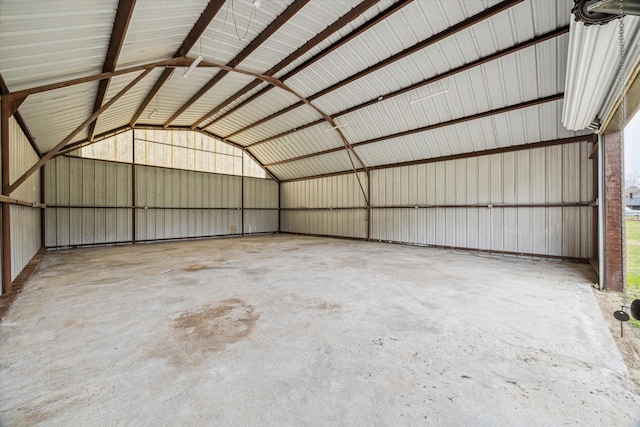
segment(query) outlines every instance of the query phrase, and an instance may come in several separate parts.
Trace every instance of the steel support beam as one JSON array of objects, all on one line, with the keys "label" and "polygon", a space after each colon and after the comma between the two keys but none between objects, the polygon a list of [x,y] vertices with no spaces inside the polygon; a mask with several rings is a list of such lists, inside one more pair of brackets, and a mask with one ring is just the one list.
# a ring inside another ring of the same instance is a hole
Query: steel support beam
[{"label": "steel support beam", "polygon": [[[235,57],[226,65],[234,68],[238,65],[287,22],[301,9],[311,0],[295,0],[254,39]],[[222,69],[194,95],[173,114],[163,125],[165,129],[185,111],[223,79],[229,72]]]},{"label": "steel support beam", "polygon": [[[263,74],[271,76],[280,71],[334,33],[345,26],[363,13],[381,0],[363,0],[360,4],[353,8],[348,12],[304,44],[277,64]],[[206,114],[190,126],[193,130],[202,123],[251,90],[258,86],[262,82],[257,79],[252,82],[241,89]],[[404,0],[390,7],[396,10],[413,0]],[[293,70],[294,73],[306,67],[310,60]],[[258,93],[263,94],[270,90],[273,86],[268,86]],[[334,43],[332,46],[321,53],[327,55],[323,52],[335,49],[333,46],[339,43]],[[235,111],[240,106],[238,106],[229,111]],[[312,59],[316,58],[321,54],[317,54]],[[291,72],[286,75],[290,77]]]},{"label": "steel support beam", "polygon": [[[174,55],[174,58],[178,58],[185,57],[189,52],[214,18],[225,2],[225,0],[210,0],[203,12],[200,16],[183,42]],[[134,115],[130,123],[133,128],[153,98],[158,92],[163,85],[170,77],[174,70],[172,69],[165,69],[143,101]]]},{"label": "steel support beam", "polygon": [[135,148],[136,150],[135,141],[135,129],[132,129],[132,152],[131,175],[131,191],[132,215],[132,244],[136,243],[137,230],[136,221],[137,223],[136,208],[136,165]]},{"label": "steel support beam", "polygon": [[[1,185],[2,195],[6,197],[10,197],[10,169],[9,134],[10,100],[3,98],[0,107],[0,142],[1,176]],[[11,292],[11,278],[12,274],[11,267],[11,232],[10,203],[6,201],[1,202],[2,218],[2,255],[1,259],[2,267],[2,294]]]},{"label": "steel support beam", "polygon": [[143,72],[99,109],[99,110],[95,112],[57,145],[53,149],[48,152],[34,165],[11,185],[9,187],[9,193],[16,189],[49,160],[69,142],[92,122],[98,118],[103,112],[116,102],[133,87],[153,70],[153,68],[149,68]]},{"label": "steel support beam", "polygon": [[[453,125],[483,118],[545,103],[559,100],[563,98],[563,93],[525,102],[488,111],[447,121],[413,129],[389,135],[351,144],[352,147],[362,146],[394,138],[415,134]],[[333,153],[344,150],[346,148],[341,146],[325,150],[275,162],[263,165],[265,167],[270,167]]]},{"label": "steel support beam", "polygon": [[[458,154],[430,158],[426,159],[373,166],[368,167],[370,171],[408,166],[440,162],[459,159],[476,157],[534,149],[591,140],[592,135],[577,136],[559,139],[519,145]],[[282,183],[293,182],[349,174],[353,173],[352,169],[343,171],[325,174],[295,178],[279,181]],[[364,172],[364,168],[357,171]]]},{"label": "steel support beam", "polygon": [[[508,9],[523,1],[524,0],[505,0],[438,33],[371,66],[338,82],[333,85],[307,97],[308,101],[312,101],[363,77],[398,61],[424,49],[453,35]],[[248,125],[226,136],[225,139],[231,138],[261,124],[262,124],[303,105],[303,102],[298,102],[262,119]]]},{"label": "steel support beam", "polygon": [[[117,62],[125,37],[133,12],[137,0],[120,0],[117,10],[105,59],[102,72],[114,72]],[[104,79],[99,82],[98,90],[94,105],[94,113],[101,107],[105,97],[110,83],[110,79]],[[97,120],[89,125],[88,134],[88,139],[93,141]]]}]

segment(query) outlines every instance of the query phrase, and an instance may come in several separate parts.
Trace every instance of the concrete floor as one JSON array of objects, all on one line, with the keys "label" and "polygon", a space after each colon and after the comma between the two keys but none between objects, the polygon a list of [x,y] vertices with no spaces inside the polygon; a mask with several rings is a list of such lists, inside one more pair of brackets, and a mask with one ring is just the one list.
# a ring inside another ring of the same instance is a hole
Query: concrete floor
[{"label": "concrete floor", "polygon": [[60,426],[125,425],[238,425],[352,425],[375,426],[424,425],[635,425],[640,419],[640,399],[608,330],[590,287],[594,278],[588,265],[483,256],[423,248],[332,239],[286,236],[265,236],[242,238],[58,251],[48,253],[0,326],[0,418],[6,426],[39,424]]}]

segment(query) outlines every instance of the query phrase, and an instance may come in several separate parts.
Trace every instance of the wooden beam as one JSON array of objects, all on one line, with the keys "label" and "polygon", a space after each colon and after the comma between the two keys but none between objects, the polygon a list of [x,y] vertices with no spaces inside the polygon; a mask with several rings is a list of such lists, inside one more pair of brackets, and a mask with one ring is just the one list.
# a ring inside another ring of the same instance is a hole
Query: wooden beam
[{"label": "wooden beam", "polygon": [[[289,55],[284,59],[263,74],[271,76],[280,71],[323,41],[331,35],[344,27],[381,0],[364,0],[349,11]],[[256,79],[244,87],[210,111],[190,126],[194,128],[216,114],[224,108],[259,85],[261,81]]]},{"label": "wooden beam", "polygon": [[[10,175],[9,134],[10,100],[2,98],[0,109],[0,158],[2,170],[0,176],[0,186],[2,196],[10,197]],[[2,270],[2,294],[7,293],[11,291],[11,245],[10,208],[10,203],[6,201],[1,202],[2,219],[2,223],[1,227],[2,231],[2,254],[1,258]]]},{"label": "wooden beam", "polygon": [[16,189],[60,150],[78,134],[92,122],[98,118],[101,114],[118,100],[140,81],[150,73],[154,68],[149,68],[143,72],[99,109],[99,110],[95,112],[72,132],[51,150],[44,155],[41,159],[19,178],[9,187],[10,192]]},{"label": "wooden beam", "polygon": [[[102,72],[114,72],[118,59],[133,12],[137,0],[120,0],[117,10],[105,59],[103,66]],[[98,90],[95,101],[93,112],[97,111],[102,105],[110,83],[110,79],[104,79],[99,82]],[[89,141],[93,139],[97,120],[89,124],[88,137]]]},{"label": "wooden beam", "polygon": [[[385,136],[375,138],[359,142],[352,144],[353,147],[361,146],[395,138],[423,132],[453,125],[490,116],[504,113],[545,103],[559,100],[563,98],[563,93],[558,94],[509,106],[504,107],[454,119],[447,121],[408,130]],[[266,167],[271,167],[287,163],[332,153],[344,150],[344,147],[333,148],[288,159],[286,159],[263,165]]]},{"label": "wooden beam", "polygon": [[[296,74],[355,38],[379,23],[383,21],[402,8],[414,0],[401,0],[392,5],[372,19],[361,25],[346,35],[299,66],[289,72],[282,77],[280,81],[284,81]],[[218,117],[206,126],[207,127],[229,115],[258,98],[272,89],[269,85]],[[204,122],[208,117],[203,117],[190,127],[194,128]]]},{"label": "wooden beam", "polygon": [[[484,150],[430,158],[412,161],[394,163],[369,167],[369,171],[416,165],[441,162],[445,161],[476,157],[527,150],[586,141],[590,141],[592,136],[590,133],[586,135],[565,138],[518,145]],[[343,171],[317,175],[290,179],[279,181],[282,183],[293,182],[349,174],[353,173],[352,169]],[[365,172],[363,168],[357,172]]]},{"label": "wooden beam", "polygon": [[[204,32],[208,26],[213,20],[225,2],[225,0],[210,0],[206,7],[192,28],[190,32],[174,55],[174,58],[186,57],[186,56]],[[130,123],[131,127],[135,126],[140,117],[151,101],[163,85],[169,78],[174,70],[165,70],[158,79],[137,110]]]},{"label": "wooden beam", "polygon": [[[318,92],[307,97],[308,100],[312,101],[372,73],[428,47],[472,26],[489,18],[522,2],[524,0],[505,0],[442,31],[369,67]],[[233,137],[267,121],[271,120],[302,105],[302,103],[298,102],[256,122],[250,124],[226,136],[225,139]]]},{"label": "wooden beam", "polygon": [[[272,35],[291,19],[298,11],[307,4],[311,0],[295,0],[236,56],[232,60],[227,63],[227,66],[236,67]],[[173,114],[163,125],[165,129],[183,113],[227,75],[227,71],[221,70],[194,95]]]}]

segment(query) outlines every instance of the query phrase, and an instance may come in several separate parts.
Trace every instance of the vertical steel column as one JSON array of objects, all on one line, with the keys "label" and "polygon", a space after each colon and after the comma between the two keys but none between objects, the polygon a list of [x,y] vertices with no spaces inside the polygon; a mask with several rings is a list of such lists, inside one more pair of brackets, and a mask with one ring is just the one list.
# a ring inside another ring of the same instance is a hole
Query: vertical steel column
[{"label": "vertical steel column", "polygon": [[137,219],[136,210],[136,174],[135,147],[135,129],[132,128],[132,159],[131,176],[132,212],[132,244],[136,244],[136,223]]},{"label": "vertical steel column", "polygon": [[625,258],[625,237],[623,186],[623,148],[618,131],[604,134],[603,144],[604,188],[604,242],[604,285],[607,289],[623,293],[626,285]]},{"label": "vertical steel column", "polygon": [[[41,207],[40,211],[40,215],[41,225],[40,229],[41,235],[41,248],[44,248],[46,245],[46,209]],[[45,205],[45,171],[46,165],[40,169],[40,203]]]},{"label": "vertical steel column", "polygon": [[244,166],[245,158],[245,153],[243,149],[242,153],[242,157],[241,178],[241,235],[244,236],[245,232],[245,190],[244,192],[245,186]]},{"label": "vertical steel column", "polygon": [[[595,198],[599,200],[599,189],[598,180],[599,170],[598,166],[599,148],[598,135],[594,133],[592,142],[593,140],[592,156],[590,156],[592,163],[592,199]],[[592,209],[592,241],[591,254],[590,258],[598,258],[598,215],[599,211],[598,204],[594,205]]]},{"label": "vertical steel column", "polygon": [[370,241],[371,229],[371,192],[370,171],[368,170],[366,171],[367,181],[367,198],[366,202],[367,204],[366,223],[367,221],[366,227],[367,225],[366,237],[367,241]]},{"label": "vertical steel column", "polygon": [[278,211],[277,209],[278,215],[278,233],[281,233],[281,187],[282,183],[281,182],[277,182],[278,186]]},{"label": "vertical steel column", "polygon": [[[1,175],[1,185],[2,195],[9,196],[10,176],[9,134],[9,122],[10,112],[9,114],[10,103],[6,98],[2,98],[0,109],[0,155],[2,168]],[[2,206],[2,280],[2,294],[7,293],[11,291],[11,242],[10,219],[10,204],[3,201]]]}]

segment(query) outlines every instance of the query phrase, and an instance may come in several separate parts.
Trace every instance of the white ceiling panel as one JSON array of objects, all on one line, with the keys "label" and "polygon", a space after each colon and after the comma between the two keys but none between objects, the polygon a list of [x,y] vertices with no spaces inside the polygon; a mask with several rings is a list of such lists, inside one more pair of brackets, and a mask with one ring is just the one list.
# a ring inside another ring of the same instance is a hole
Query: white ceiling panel
[{"label": "white ceiling panel", "polygon": [[337,131],[329,128],[328,124],[323,123],[313,127],[263,143],[251,148],[251,152],[255,154],[258,158],[266,164],[323,151],[325,150],[345,146]]},{"label": "white ceiling panel", "polygon": [[[238,73],[228,73],[213,89],[208,91],[187,109],[173,124],[177,125],[188,126],[192,125],[207,113],[241,89],[254,80],[253,77]],[[249,97],[268,84],[263,83],[234,102],[221,111],[216,116],[223,114],[226,111]],[[203,123],[198,127],[205,127],[212,119]],[[203,86],[208,80],[202,83]]]},{"label": "white ceiling panel", "polygon": [[562,101],[556,101],[502,114],[410,135],[389,139],[375,143],[355,146],[356,151],[368,166],[373,166],[431,158],[525,144],[570,137],[587,133],[568,131],[562,127],[558,119],[562,109]]},{"label": "white ceiling panel", "polygon": [[[429,158],[573,136],[559,124],[562,100],[397,138],[384,139],[392,135],[560,93],[564,90],[568,34],[563,35],[423,87],[345,114],[340,112],[433,77],[569,24],[572,0],[525,0],[426,48],[311,101],[322,111],[332,115],[349,142],[354,144],[379,138],[380,142],[356,147],[367,163],[373,165]],[[0,72],[11,91],[101,73],[117,10],[118,0],[72,1],[1,0],[0,5]],[[309,97],[501,2],[498,0],[416,0],[285,81],[292,89]],[[208,5],[209,0],[137,0],[117,64],[117,69],[172,58]],[[188,54],[191,58],[201,55],[210,62],[225,64],[232,60],[282,14],[293,0],[263,0],[257,9],[251,1],[226,1]],[[44,152],[52,148],[92,113],[98,81],[27,97],[19,109]],[[356,6],[361,0],[336,1],[312,0],[238,65],[238,69],[261,73],[275,65]],[[182,67],[176,70],[141,113],[140,125],[162,125],[219,72],[202,66],[184,80]],[[325,122],[258,145],[251,150],[261,161],[272,163],[343,146],[338,133]],[[278,87],[217,121],[212,117],[199,126],[224,138],[299,101],[295,95]],[[320,112],[304,104],[228,139],[243,147],[322,119]],[[231,72],[170,124],[188,127],[250,83],[255,77]],[[127,125],[164,69],[157,68],[97,120],[97,135]],[[273,166],[274,173],[284,179],[348,170],[351,165],[345,150]],[[275,75],[283,76],[394,4],[393,0],[382,0]],[[138,74],[112,78],[104,103],[112,97]],[[268,85],[263,82],[215,114],[221,116]],[[88,134],[85,130],[73,140],[83,140]]]},{"label": "white ceiling panel", "polygon": [[[97,86],[88,84],[73,86],[29,96],[21,106],[20,111],[41,150],[45,152],[49,151],[64,139],[92,114],[95,98],[97,91]],[[69,142],[81,140],[87,138],[87,131],[85,129]]]},{"label": "white ceiling panel", "polygon": [[1,0],[0,5],[0,71],[10,90],[14,91],[101,72],[109,41],[118,2],[117,0],[99,0],[88,2],[41,1],[37,0]]},{"label": "white ceiling panel", "polygon": [[312,0],[308,3],[291,19],[280,28],[275,35],[260,45],[260,47],[240,64],[242,69],[258,73],[263,73],[285,58],[332,23],[359,3],[359,0],[325,1]]},{"label": "white ceiling panel", "polygon": [[[278,179],[283,180],[327,173],[338,172],[353,169],[346,150],[337,152],[275,166],[269,168],[269,171],[275,174]],[[360,165],[355,158],[353,160],[357,169]]]},{"label": "white ceiling panel", "polygon": [[[132,119],[140,104],[142,98],[146,95],[162,72],[162,69],[155,69],[140,81],[109,108],[100,115],[96,124],[95,135],[99,135],[128,124]],[[137,77],[139,73],[132,73],[127,75],[121,76],[111,79],[104,101],[103,105],[115,96],[121,90]],[[140,123],[148,123],[149,118],[147,114],[143,114],[140,118]]]},{"label": "white ceiling panel", "polygon": [[208,2],[207,0],[172,1],[166,0],[137,0],[130,23],[118,61],[118,68],[123,68],[170,58],[174,55],[204,10]]}]

